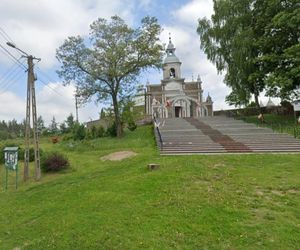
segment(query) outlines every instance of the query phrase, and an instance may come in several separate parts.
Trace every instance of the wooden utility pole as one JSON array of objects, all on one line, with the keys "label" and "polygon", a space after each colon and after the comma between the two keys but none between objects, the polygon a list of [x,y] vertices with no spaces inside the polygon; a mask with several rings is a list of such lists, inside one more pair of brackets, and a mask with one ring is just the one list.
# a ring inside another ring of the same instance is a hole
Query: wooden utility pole
[{"label": "wooden utility pole", "polygon": [[35,84],[34,67],[33,60],[36,60],[40,61],[40,59],[28,54],[19,48],[14,44],[10,42],[7,42],[7,45],[21,52],[23,56],[27,58],[28,68],[27,92],[26,108],[25,131],[25,143],[24,166],[24,178],[23,176],[24,181],[28,180],[29,176],[29,158],[30,136],[30,125],[31,109],[32,107],[33,127],[34,148],[35,164],[35,180],[39,180],[41,176],[40,163],[39,141],[39,137],[37,125],[37,112],[36,105],[35,88]]},{"label": "wooden utility pole", "polygon": [[[39,141],[39,137],[37,125],[37,111],[36,106],[35,87],[35,83],[34,68],[33,59],[37,59],[30,55],[27,56],[28,66],[28,71],[27,94],[26,108],[25,141],[25,145],[24,168],[24,181],[28,180],[29,174],[29,157],[30,135],[30,120],[31,108],[32,108],[33,128],[34,147],[35,165],[35,180],[39,180],[41,176],[40,163]],[[32,103],[32,107],[31,106]]]}]

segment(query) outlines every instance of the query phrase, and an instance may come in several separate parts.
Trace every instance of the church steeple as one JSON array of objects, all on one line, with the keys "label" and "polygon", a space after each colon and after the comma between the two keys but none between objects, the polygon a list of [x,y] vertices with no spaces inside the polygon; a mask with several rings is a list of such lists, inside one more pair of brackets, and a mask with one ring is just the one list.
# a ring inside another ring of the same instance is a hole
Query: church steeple
[{"label": "church steeple", "polygon": [[179,60],[175,54],[176,49],[173,43],[172,44],[171,35],[169,32],[169,41],[166,51],[166,57],[164,61],[164,64],[171,63],[177,63],[181,62]]},{"label": "church steeple", "polygon": [[171,35],[169,32],[169,43],[166,50],[167,55],[172,54],[170,55],[175,55],[175,50],[176,50],[174,45],[173,44],[171,40]]},{"label": "church steeple", "polygon": [[163,63],[164,64],[163,71],[163,78],[164,80],[171,79],[180,79],[181,77],[181,72],[180,67],[181,63],[177,56],[175,55],[175,51],[176,49],[171,39],[171,35],[169,32],[169,41],[168,45],[166,49],[166,56]]}]

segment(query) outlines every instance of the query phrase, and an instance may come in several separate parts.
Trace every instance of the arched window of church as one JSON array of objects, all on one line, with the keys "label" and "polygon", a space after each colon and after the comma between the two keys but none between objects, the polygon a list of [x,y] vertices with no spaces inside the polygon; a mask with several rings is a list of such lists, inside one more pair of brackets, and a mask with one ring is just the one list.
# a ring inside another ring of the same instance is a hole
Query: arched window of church
[{"label": "arched window of church", "polygon": [[175,70],[176,69],[172,68],[170,70],[170,78],[175,78]]}]

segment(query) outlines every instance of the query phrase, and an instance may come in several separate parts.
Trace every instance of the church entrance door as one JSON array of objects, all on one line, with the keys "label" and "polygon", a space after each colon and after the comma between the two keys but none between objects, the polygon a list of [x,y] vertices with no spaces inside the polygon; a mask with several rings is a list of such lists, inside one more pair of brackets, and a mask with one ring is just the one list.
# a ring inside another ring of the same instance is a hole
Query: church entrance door
[{"label": "church entrance door", "polygon": [[182,117],[182,107],[175,107],[175,117]]}]

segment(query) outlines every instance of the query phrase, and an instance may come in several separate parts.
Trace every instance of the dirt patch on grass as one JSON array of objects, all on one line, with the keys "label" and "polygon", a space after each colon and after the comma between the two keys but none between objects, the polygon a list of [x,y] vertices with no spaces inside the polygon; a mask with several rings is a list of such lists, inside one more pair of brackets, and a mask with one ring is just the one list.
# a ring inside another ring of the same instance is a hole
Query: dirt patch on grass
[{"label": "dirt patch on grass", "polygon": [[120,161],[124,159],[132,157],[138,155],[135,152],[131,151],[117,151],[119,152],[115,152],[102,157],[101,156],[101,160],[106,161],[104,160],[116,161]]}]

